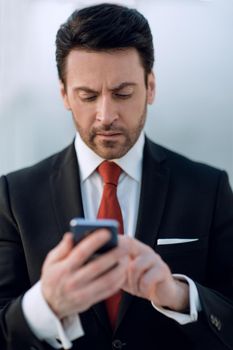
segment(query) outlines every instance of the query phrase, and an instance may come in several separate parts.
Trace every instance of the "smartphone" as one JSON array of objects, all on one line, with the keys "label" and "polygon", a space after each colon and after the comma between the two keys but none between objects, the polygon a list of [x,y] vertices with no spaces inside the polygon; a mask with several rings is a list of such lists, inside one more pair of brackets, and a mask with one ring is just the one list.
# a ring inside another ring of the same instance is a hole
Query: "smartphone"
[{"label": "smartphone", "polygon": [[110,240],[95,252],[95,256],[101,254],[102,254],[116,247],[118,242],[118,228],[119,226],[118,221],[111,219],[100,219],[92,220],[81,218],[73,218],[70,222],[70,230],[73,234],[74,236],[74,240],[75,244],[77,244],[83,239],[95,231],[102,228],[105,228],[109,230],[111,234],[111,236]]}]

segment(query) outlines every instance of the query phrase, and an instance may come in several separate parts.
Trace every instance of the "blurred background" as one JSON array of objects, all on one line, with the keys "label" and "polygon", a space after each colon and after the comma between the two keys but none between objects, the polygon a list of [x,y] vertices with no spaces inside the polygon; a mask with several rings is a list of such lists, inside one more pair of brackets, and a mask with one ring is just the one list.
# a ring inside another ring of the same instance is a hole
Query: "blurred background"
[{"label": "blurred background", "polygon": [[[154,141],[194,159],[227,170],[233,186],[233,19],[233,0],[146,0],[119,1],[110,1],[135,7],[148,18],[153,33],[156,53],[155,71],[157,78],[157,98],[153,106],[149,108],[146,132]],[[58,29],[74,9],[103,1],[53,0],[0,0],[0,175],[30,165],[63,148],[73,140],[74,128],[70,114],[64,109],[59,95],[59,87],[55,63],[55,36]]]}]

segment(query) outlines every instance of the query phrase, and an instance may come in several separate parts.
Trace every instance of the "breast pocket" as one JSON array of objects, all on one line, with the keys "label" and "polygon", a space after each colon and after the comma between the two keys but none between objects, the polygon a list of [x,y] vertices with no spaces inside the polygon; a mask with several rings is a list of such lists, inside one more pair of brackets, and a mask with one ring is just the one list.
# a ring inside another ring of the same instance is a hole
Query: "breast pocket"
[{"label": "breast pocket", "polygon": [[207,237],[201,237],[200,239],[193,241],[181,243],[170,244],[156,245],[155,250],[168,265],[170,268],[172,273],[179,273],[184,274],[193,279],[199,282],[203,282],[205,278],[206,268],[207,264],[208,248],[208,241]]}]

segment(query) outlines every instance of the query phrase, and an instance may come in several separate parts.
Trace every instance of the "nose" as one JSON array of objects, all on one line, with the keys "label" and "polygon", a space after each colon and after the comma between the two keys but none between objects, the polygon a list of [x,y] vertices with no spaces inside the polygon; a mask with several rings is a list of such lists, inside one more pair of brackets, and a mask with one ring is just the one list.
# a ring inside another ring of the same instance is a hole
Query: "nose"
[{"label": "nose", "polygon": [[97,111],[96,119],[103,124],[108,125],[112,124],[118,117],[118,114],[116,109],[116,105],[112,99],[108,96],[104,96],[100,99]]}]

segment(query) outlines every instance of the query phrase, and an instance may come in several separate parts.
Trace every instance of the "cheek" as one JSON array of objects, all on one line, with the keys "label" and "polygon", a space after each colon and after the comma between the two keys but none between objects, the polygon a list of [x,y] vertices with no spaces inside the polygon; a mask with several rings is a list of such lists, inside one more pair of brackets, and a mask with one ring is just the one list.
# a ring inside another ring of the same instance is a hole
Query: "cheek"
[{"label": "cheek", "polygon": [[145,89],[142,90],[138,91],[137,94],[135,94],[133,102],[134,106],[134,109],[139,112],[137,113],[141,113],[143,112],[145,108],[145,104],[147,103],[147,93]]},{"label": "cheek", "polygon": [[144,113],[146,104],[146,96],[135,96],[132,100],[125,104],[123,103],[120,107],[120,113],[133,123],[134,121],[136,125],[138,120]]},{"label": "cheek", "polygon": [[90,105],[86,106],[76,103],[78,104],[73,104],[72,103],[71,108],[75,121],[82,127],[88,127],[93,124],[93,123],[95,120],[95,109],[91,106]]}]

